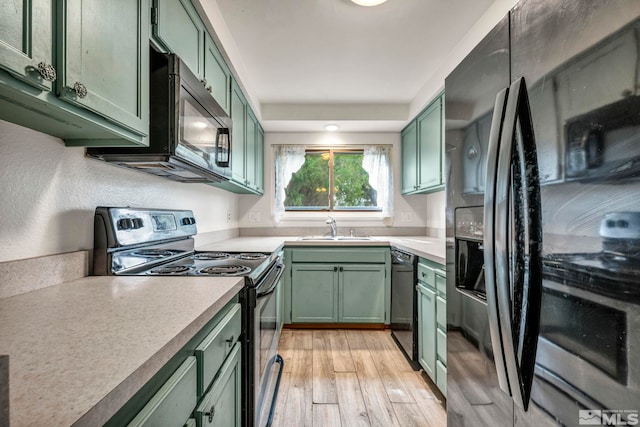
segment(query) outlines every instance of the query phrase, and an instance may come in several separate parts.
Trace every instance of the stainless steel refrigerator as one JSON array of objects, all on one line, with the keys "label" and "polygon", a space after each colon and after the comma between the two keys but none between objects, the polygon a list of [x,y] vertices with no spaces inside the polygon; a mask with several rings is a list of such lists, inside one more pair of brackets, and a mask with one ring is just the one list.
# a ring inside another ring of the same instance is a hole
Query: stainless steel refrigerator
[{"label": "stainless steel refrigerator", "polygon": [[640,397],[640,0],[523,0],[511,10],[445,80],[445,103],[447,167],[447,236],[456,245],[446,262],[455,264],[454,283],[458,298],[448,305],[448,319],[458,319],[449,325],[447,339],[447,409],[449,426],[639,425]]}]

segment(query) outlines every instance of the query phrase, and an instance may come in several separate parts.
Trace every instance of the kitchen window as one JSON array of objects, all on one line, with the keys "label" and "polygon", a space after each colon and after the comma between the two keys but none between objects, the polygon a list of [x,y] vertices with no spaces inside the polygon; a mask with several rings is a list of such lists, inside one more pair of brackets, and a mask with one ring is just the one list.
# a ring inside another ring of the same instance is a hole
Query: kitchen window
[{"label": "kitchen window", "polygon": [[392,181],[391,177],[390,156],[391,146],[365,146],[361,148],[322,149],[299,146],[277,146],[275,155],[276,163],[276,190],[275,215],[278,220],[284,212],[301,211],[319,211],[323,212],[350,211],[358,211],[381,212],[383,217],[390,215]]}]

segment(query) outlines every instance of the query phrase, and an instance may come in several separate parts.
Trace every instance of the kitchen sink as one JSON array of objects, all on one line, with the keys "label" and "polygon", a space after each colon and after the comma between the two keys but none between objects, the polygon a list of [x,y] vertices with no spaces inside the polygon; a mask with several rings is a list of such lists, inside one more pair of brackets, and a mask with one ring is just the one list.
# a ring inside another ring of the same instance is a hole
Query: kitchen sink
[{"label": "kitchen sink", "polygon": [[357,236],[338,236],[334,237],[330,236],[305,236],[300,238],[297,240],[306,241],[367,241],[371,240],[371,237]]}]

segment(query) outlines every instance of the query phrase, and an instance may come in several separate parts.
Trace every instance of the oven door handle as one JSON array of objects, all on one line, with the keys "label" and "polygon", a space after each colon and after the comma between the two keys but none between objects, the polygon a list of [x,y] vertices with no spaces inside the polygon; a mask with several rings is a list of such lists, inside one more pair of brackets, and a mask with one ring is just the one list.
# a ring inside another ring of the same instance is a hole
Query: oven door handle
[{"label": "oven door handle", "polygon": [[[274,268],[264,280],[264,281],[257,286],[256,291],[256,295],[257,299],[263,298],[271,294],[275,291],[279,281],[284,271],[284,266],[282,263],[278,262]],[[270,279],[271,275],[275,275],[275,279]],[[266,286],[267,289],[261,289],[268,283]]]}]

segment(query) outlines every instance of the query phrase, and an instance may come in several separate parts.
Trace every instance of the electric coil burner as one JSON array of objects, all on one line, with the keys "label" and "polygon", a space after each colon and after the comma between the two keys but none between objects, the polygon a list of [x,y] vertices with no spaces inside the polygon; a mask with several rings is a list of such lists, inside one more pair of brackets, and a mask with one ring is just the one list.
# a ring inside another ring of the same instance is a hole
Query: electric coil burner
[{"label": "electric coil burner", "polygon": [[218,260],[225,259],[230,257],[230,254],[221,252],[201,252],[193,255],[193,258],[199,260]]},{"label": "electric coil burner", "polygon": [[199,274],[213,275],[226,276],[237,276],[249,273],[251,271],[249,267],[237,265],[224,265],[220,266],[216,266],[206,267],[198,271]]},{"label": "electric coil burner", "polygon": [[236,258],[246,260],[257,260],[264,259],[268,256],[266,254],[258,253],[242,253],[237,255],[236,254]]},{"label": "electric coil burner", "polygon": [[184,273],[190,269],[189,267],[185,266],[159,266],[161,267],[154,268],[148,271],[147,274],[156,275],[165,275],[169,274],[174,275],[180,275]]},{"label": "electric coil burner", "polygon": [[284,268],[277,254],[253,253],[195,252],[193,236],[197,233],[195,217],[191,211],[97,207],[94,219],[94,275],[123,275],[185,276],[212,277],[211,285],[216,286],[215,277],[236,276],[244,278],[245,287],[240,294],[240,300],[243,306],[242,333],[243,399],[243,426],[249,427],[270,425],[283,366],[283,359],[277,354],[279,335],[276,319],[279,319],[279,306],[277,301],[280,281]]}]

